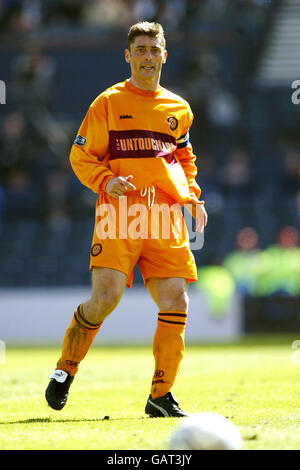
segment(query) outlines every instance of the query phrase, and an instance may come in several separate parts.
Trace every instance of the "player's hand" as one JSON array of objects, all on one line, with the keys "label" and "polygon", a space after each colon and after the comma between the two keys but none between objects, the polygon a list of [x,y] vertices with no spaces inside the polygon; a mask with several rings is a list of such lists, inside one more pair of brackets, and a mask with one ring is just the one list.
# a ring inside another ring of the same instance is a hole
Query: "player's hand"
[{"label": "player's hand", "polygon": [[208,217],[205,208],[204,204],[201,205],[197,204],[196,207],[196,216],[195,221],[196,219],[196,225],[195,230],[201,232],[199,233],[203,233],[205,226],[206,228]]},{"label": "player's hand", "polygon": [[193,217],[196,223],[195,226],[195,230],[201,233],[203,233],[204,229],[207,224],[208,217],[207,213],[205,209],[204,202],[202,201],[198,201],[191,205],[189,203],[187,206],[189,211]]},{"label": "player's hand", "polygon": [[130,181],[133,177],[134,176],[130,175],[126,177],[121,176],[110,179],[107,184],[105,189],[106,193],[113,197],[118,198],[121,196],[123,196],[126,191],[131,190],[136,190],[136,188]]}]

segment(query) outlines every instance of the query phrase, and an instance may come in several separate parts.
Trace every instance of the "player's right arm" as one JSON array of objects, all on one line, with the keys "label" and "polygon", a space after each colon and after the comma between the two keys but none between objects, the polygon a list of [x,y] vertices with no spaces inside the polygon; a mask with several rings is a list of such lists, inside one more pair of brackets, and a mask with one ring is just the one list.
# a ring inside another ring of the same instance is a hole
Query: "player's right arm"
[{"label": "player's right arm", "polygon": [[70,155],[70,161],[74,172],[81,182],[83,184],[91,189],[98,194],[102,191],[106,191],[110,195],[117,198],[121,196],[128,190],[136,190],[135,186],[130,181],[133,175],[115,177],[114,173],[109,169],[108,164],[109,157],[108,150],[109,138],[107,113],[104,98],[100,97],[93,102],[88,111],[80,127],[72,147]]},{"label": "player's right arm", "polygon": [[70,154],[70,162],[74,172],[82,184],[86,186],[98,194],[102,191],[105,191],[108,181],[115,177],[115,176],[108,166],[109,153],[108,152],[109,139],[107,109],[106,110],[105,101],[100,95],[91,105],[79,129],[78,134],[74,141]]}]

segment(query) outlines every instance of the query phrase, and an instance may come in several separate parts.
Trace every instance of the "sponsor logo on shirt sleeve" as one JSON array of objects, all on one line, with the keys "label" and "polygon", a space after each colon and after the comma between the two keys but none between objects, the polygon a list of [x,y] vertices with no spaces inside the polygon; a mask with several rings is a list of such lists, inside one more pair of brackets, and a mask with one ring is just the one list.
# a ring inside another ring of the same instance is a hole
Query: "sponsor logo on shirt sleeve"
[{"label": "sponsor logo on shirt sleeve", "polygon": [[73,145],[75,145],[84,146],[86,142],[86,138],[78,134],[75,139],[73,143]]}]

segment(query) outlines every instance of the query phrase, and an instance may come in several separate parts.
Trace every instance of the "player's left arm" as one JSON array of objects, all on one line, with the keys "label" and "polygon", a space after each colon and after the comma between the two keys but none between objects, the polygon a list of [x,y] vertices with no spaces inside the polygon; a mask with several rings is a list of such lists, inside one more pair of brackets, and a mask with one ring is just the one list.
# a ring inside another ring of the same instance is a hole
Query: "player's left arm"
[{"label": "player's left arm", "polygon": [[186,206],[196,221],[196,230],[202,233],[207,223],[207,214],[204,205],[204,201],[198,201],[201,194],[201,189],[196,181],[197,169],[195,162],[196,158],[191,144],[189,140],[189,129],[177,140],[177,148],[175,152],[175,157],[182,167],[186,177],[189,188],[190,196],[190,203]]},{"label": "player's left arm", "polygon": [[177,148],[175,152],[175,157],[182,167],[184,171],[187,181],[191,198],[198,200],[201,194],[201,190],[195,179],[197,174],[197,168],[195,162],[197,157],[194,155],[192,146],[189,140],[189,131],[188,131],[177,140]]}]

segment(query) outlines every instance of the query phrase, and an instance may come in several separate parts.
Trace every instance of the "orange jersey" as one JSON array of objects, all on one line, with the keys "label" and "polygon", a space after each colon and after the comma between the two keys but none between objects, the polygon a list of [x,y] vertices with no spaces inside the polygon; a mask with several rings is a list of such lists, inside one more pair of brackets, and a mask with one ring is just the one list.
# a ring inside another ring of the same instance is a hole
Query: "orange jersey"
[{"label": "orange jersey", "polygon": [[127,80],[109,88],[98,96],[91,105],[79,130],[70,154],[70,159],[73,170],[81,182],[98,194],[105,190],[107,183],[112,177],[133,175],[132,183],[139,189],[154,186],[167,194],[180,204],[185,204],[200,197],[201,191],[195,180],[197,170],[195,164],[196,159],[189,141],[189,129],[192,125],[193,115],[189,105],[186,101],[177,95],[161,87],[156,91],[147,91],[134,87]]}]

